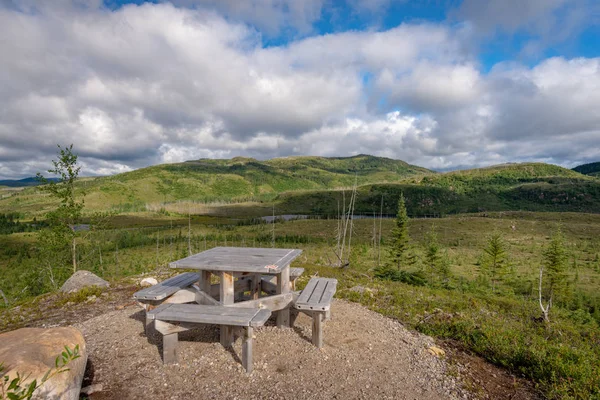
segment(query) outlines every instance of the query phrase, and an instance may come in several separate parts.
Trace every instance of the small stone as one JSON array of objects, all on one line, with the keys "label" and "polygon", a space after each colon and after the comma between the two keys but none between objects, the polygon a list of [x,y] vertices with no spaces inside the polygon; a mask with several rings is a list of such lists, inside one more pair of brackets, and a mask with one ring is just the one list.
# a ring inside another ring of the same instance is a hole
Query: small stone
[{"label": "small stone", "polygon": [[432,346],[428,348],[428,350],[432,355],[436,356],[441,357],[445,356],[445,352],[444,350],[440,348],[435,346]]},{"label": "small stone", "polygon": [[103,385],[101,384],[92,384],[81,389],[80,393],[87,395],[91,395],[91,394],[99,392],[103,390]]},{"label": "small stone", "polygon": [[143,279],[140,282],[140,286],[145,287],[149,287],[158,284],[158,280],[152,277],[148,277]]}]

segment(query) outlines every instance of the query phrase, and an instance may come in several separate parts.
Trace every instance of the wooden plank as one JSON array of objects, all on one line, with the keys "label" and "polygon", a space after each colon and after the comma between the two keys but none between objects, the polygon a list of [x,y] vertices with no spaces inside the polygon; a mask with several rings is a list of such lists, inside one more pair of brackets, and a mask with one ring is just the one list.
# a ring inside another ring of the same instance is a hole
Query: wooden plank
[{"label": "wooden plank", "polygon": [[188,272],[168,279],[156,285],[146,288],[134,293],[133,297],[137,300],[161,300],[171,295],[181,289],[191,286],[192,284],[200,279],[200,275],[196,273]]},{"label": "wooden plank", "polygon": [[[220,272],[220,294],[219,298],[221,303],[225,305],[233,304],[235,292],[234,291],[234,278],[232,274],[228,272]],[[222,345],[226,347],[231,345],[234,341],[233,331],[230,325],[235,325],[228,323],[226,324],[222,323],[220,330],[220,341]]]},{"label": "wooden plank", "polygon": [[281,310],[287,307],[292,303],[293,299],[293,293],[284,293],[286,294],[272,295],[274,296],[265,297],[254,300],[250,300],[236,303],[228,305],[228,307],[243,308],[263,309],[267,309],[273,312],[276,311]]},{"label": "wooden plank", "polygon": [[166,364],[177,363],[177,351],[178,337],[178,333],[170,333],[172,334],[163,335],[163,363]]},{"label": "wooden plank", "polygon": [[162,321],[175,321],[191,323],[197,323],[216,324],[232,326],[249,326],[251,321],[262,310],[254,309],[219,306],[214,306],[191,304],[173,304],[161,312],[154,314],[154,319]]},{"label": "wooden plank", "polygon": [[151,319],[152,320],[156,319],[155,318],[155,315],[165,310],[170,307],[171,307],[172,304],[164,303],[166,304],[162,304],[155,308],[149,311],[147,311],[146,316],[146,317]]},{"label": "wooden plank", "polygon": [[267,320],[268,320],[271,315],[271,311],[266,309],[260,309],[257,313],[253,318],[250,324],[250,326],[255,327],[263,326]]},{"label": "wooden plank", "polygon": [[295,303],[295,308],[303,310],[310,310],[329,311],[333,297],[336,291],[337,281],[338,280],[326,278],[312,278],[300,295]]},{"label": "wooden plank", "polygon": [[[212,294],[213,295],[212,291],[211,278],[212,273],[209,271],[201,271],[201,277],[200,288],[203,292]],[[217,286],[217,295],[218,293],[218,284]]]},{"label": "wooden plank", "polygon": [[290,280],[292,281],[296,279],[301,276],[304,272],[304,268],[290,268]]},{"label": "wooden plank", "polygon": [[193,255],[169,264],[171,268],[180,268],[219,271],[234,271],[240,273],[249,273],[276,274],[280,272],[290,264],[294,259],[300,255],[302,251],[295,249],[276,249],[254,248],[226,247],[217,247],[198,254]]},{"label": "wooden plank", "polygon": [[[277,277],[277,294],[285,294],[290,292],[289,271],[289,267],[285,267]],[[281,328],[282,327],[289,327],[289,307],[284,308],[284,309],[277,311],[277,326]]]},{"label": "wooden plank", "polygon": [[197,290],[189,288],[181,289],[176,292],[172,295],[163,301],[166,303],[177,304],[191,303],[196,301]]},{"label": "wooden plank", "polygon": [[297,303],[307,303],[309,298],[312,294],[314,291],[317,284],[317,282],[318,278],[311,278],[311,280],[310,280],[302,291],[297,301]]},{"label": "wooden plank", "polygon": [[261,290],[269,294],[273,294],[277,293],[277,290],[276,279],[274,276],[268,277],[264,277],[264,275],[261,279]]},{"label": "wooden plank", "polygon": [[261,275],[257,274],[255,274],[250,281],[250,297],[254,300],[258,300],[259,297],[261,292]]},{"label": "wooden plank", "polygon": [[202,291],[197,291],[195,294],[196,297],[195,300],[198,304],[207,305],[213,305],[217,306],[221,305],[221,303],[206,293]]},{"label": "wooden plank", "polygon": [[253,368],[253,327],[247,327],[245,333],[243,337],[242,348],[242,364],[245,369],[247,373],[251,373]]},{"label": "wooden plank", "polygon": [[[239,292],[250,291],[251,277],[247,276],[237,279],[234,283],[234,292]],[[220,289],[220,284],[213,284],[210,288],[210,292],[211,296],[215,297],[219,297]]]}]

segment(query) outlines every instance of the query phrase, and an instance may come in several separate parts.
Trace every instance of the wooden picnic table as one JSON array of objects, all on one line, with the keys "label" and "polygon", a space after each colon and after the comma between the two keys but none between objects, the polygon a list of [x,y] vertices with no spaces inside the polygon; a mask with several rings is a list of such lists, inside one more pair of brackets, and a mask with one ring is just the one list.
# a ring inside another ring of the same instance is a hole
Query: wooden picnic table
[{"label": "wooden picnic table", "polygon": [[[202,296],[211,304],[211,275],[216,275],[220,277],[219,290],[219,303],[226,306],[238,306],[251,308],[259,305],[277,312],[277,327],[290,327],[290,314],[289,305],[291,301],[290,284],[290,263],[301,254],[302,250],[294,249],[224,247],[216,247],[211,249],[170,263],[170,268],[201,270],[200,291]],[[250,301],[235,303],[235,278],[242,279],[251,278]],[[276,292],[274,296],[260,298],[261,280],[261,275],[274,275],[276,279]],[[221,325],[221,343],[226,346],[233,342],[233,327]]]}]

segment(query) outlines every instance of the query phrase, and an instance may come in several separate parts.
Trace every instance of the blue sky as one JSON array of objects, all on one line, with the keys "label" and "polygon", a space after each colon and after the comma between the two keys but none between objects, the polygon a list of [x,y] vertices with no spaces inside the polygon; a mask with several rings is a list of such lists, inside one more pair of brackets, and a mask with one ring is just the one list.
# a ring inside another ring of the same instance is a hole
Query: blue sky
[{"label": "blue sky", "polygon": [[510,162],[541,161],[570,167],[600,159],[600,3],[592,0],[362,0],[335,1],[331,0],[184,0],[146,2],[106,0],[0,0],[0,48],[5,60],[0,66],[0,178],[20,178],[46,169],[57,145],[73,143],[88,175],[112,174],[154,164],[207,157],[224,158],[247,156],[262,159],[293,155],[348,156],[363,153],[395,158],[441,171]]}]

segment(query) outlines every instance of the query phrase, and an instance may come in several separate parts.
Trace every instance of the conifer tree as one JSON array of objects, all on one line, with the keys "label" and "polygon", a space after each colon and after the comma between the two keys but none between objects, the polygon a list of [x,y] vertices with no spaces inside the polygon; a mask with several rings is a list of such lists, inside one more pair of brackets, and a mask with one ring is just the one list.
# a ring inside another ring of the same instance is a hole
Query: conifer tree
[{"label": "conifer tree", "polygon": [[392,231],[392,245],[391,254],[394,265],[400,270],[403,265],[408,259],[409,243],[409,238],[408,227],[409,219],[407,213],[404,195],[401,192],[398,202],[398,209],[394,227]]},{"label": "conifer tree", "polygon": [[[539,302],[545,322],[549,322],[549,312],[557,295],[564,291],[567,286],[566,274],[567,264],[567,252],[564,241],[564,236],[559,226],[558,227],[543,254],[543,263],[540,268],[539,283]],[[543,304],[544,292],[547,299],[546,307]],[[544,273],[546,277],[544,286]]]},{"label": "conifer tree", "polygon": [[496,287],[499,282],[503,280],[504,276],[507,274],[508,264],[506,249],[506,245],[500,233],[496,232],[491,234],[488,238],[486,246],[483,250],[484,252],[481,267],[483,273],[489,277],[492,285],[492,292],[496,292]]}]

